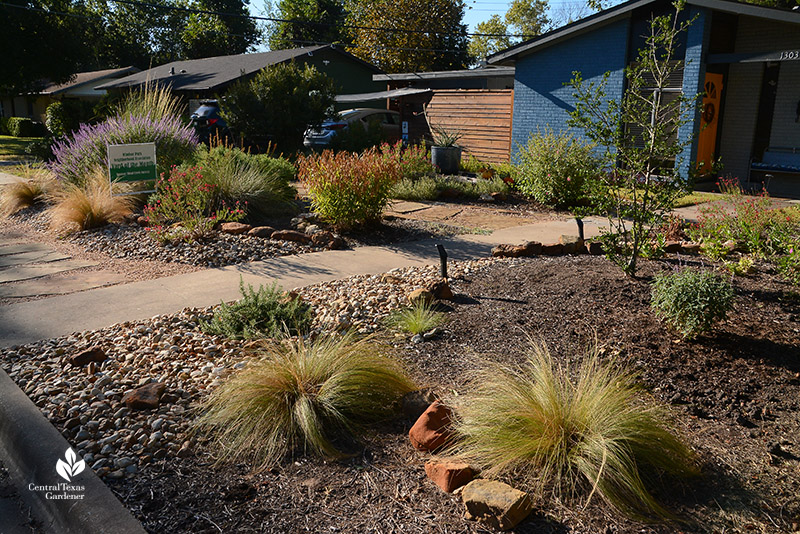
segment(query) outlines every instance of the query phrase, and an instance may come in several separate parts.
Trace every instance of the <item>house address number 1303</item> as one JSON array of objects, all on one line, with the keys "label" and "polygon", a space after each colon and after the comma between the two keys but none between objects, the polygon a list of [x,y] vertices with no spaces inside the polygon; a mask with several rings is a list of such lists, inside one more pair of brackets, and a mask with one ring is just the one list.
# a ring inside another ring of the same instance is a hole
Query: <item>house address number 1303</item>
[{"label": "house address number 1303", "polygon": [[796,60],[800,59],[800,50],[791,50],[787,51],[780,51],[780,61],[789,60]]}]

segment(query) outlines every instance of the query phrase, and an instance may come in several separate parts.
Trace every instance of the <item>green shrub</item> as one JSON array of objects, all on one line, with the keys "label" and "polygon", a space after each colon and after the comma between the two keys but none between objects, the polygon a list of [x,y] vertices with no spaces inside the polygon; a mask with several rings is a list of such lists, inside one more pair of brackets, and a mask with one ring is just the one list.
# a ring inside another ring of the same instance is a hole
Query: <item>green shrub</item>
[{"label": "green shrub", "polygon": [[489,180],[478,179],[474,182],[465,181],[439,176],[431,178],[426,177],[415,180],[401,180],[392,188],[391,197],[397,199],[414,201],[431,200],[436,200],[440,198],[455,198],[478,199],[484,194],[501,193],[507,194],[511,189],[503,179],[496,177]]},{"label": "green shrub", "polygon": [[308,127],[321,124],[327,116],[329,110],[333,105],[336,90],[334,80],[311,65],[301,65],[291,62],[270,66],[258,72],[254,78],[241,81],[231,86],[226,93],[222,113],[235,137],[243,136],[249,143],[264,146],[271,143],[284,153],[292,153],[303,148],[304,133]]},{"label": "green shrub", "polygon": [[777,264],[778,271],[793,285],[800,286],[800,246],[796,245],[790,249],[788,254],[778,259]]},{"label": "green shrub", "polygon": [[49,133],[55,136],[63,136],[68,134],[77,129],[81,124],[90,122],[94,116],[93,107],[92,103],[80,100],[69,99],[53,102],[47,107],[46,112],[45,126]]},{"label": "green shrub", "polygon": [[32,137],[34,134],[34,125],[32,119],[23,117],[10,117],[7,122],[7,127],[10,135],[16,137]]},{"label": "green shrub", "polygon": [[594,147],[564,133],[555,134],[551,129],[530,135],[526,146],[520,148],[518,155],[518,173],[515,183],[522,192],[533,197],[536,201],[549,206],[560,207],[573,205],[582,197],[584,183],[598,174],[600,167],[599,160],[593,151]]},{"label": "green shrub", "polygon": [[724,320],[733,304],[734,291],[730,283],[722,277],[712,272],[684,269],[674,273],[660,274],[655,277],[652,288],[651,305],[656,314],[681,333],[685,339],[691,339],[702,333],[709,331],[716,321]]},{"label": "green shrub", "polygon": [[251,155],[238,149],[220,146],[209,149],[203,145],[195,159],[206,181],[214,186],[218,205],[222,202],[232,205],[237,202],[247,206],[248,215],[265,217],[280,212],[286,212],[294,207],[293,200],[297,191],[288,184],[294,176],[294,166],[283,158],[272,158],[266,155]]},{"label": "green shrub", "polygon": [[8,128],[8,124],[9,118],[5,117],[0,117],[0,135],[10,135]]},{"label": "green shrub", "polygon": [[596,349],[583,359],[578,370],[554,362],[545,346],[535,345],[529,350],[527,363],[519,369],[494,364],[477,373],[471,391],[457,397],[455,430],[460,441],[455,448],[461,457],[485,470],[483,475],[489,477],[512,473],[524,479],[535,493],[541,496],[548,488],[559,498],[577,497],[582,492],[587,502],[596,494],[621,511],[638,518],[669,515],[652,497],[648,486],[663,473],[682,476],[695,474],[691,452],[667,428],[664,410],[642,395],[631,374],[600,363]]},{"label": "green shrub", "polygon": [[354,154],[346,152],[335,153],[329,150],[309,156],[302,156],[298,159],[299,179],[305,185],[311,198],[312,208],[321,216],[337,226],[346,227],[379,220],[382,212],[388,203],[391,189],[398,180],[400,171],[396,162],[383,156],[378,150],[370,149],[361,154]]},{"label": "green shrub", "polygon": [[406,180],[416,180],[427,177],[432,177],[436,176],[436,169],[431,160],[430,152],[424,144],[412,145],[404,147],[401,140],[392,145],[385,143],[380,147],[381,153],[387,158],[396,162],[399,167],[401,179]]},{"label": "green shrub", "polygon": [[378,347],[366,341],[356,341],[348,335],[339,338],[323,337],[308,343],[301,338],[270,344],[261,354],[261,358],[230,378],[209,397],[196,424],[198,429],[210,431],[219,447],[221,460],[243,460],[256,469],[269,467],[290,454],[307,452],[333,458],[345,456],[343,450],[368,424],[383,420],[395,414],[401,397],[416,388],[397,361],[380,355]]},{"label": "green shrub", "polygon": [[330,144],[330,149],[338,151],[343,150],[351,152],[361,152],[367,149],[375,147],[386,141],[386,136],[379,119],[375,119],[368,122],[366,126],[361,120],[356,120],[348,124],[347,128],[340,131],[334,136]]},{"label": "green shrub", "polygon": [[239,202],[228,205],[220,197],[217,186],[206,179],[199,168],[191,167],[184,171],[174,166],[168,177],[161,176],[157,184],[157,193],[153,194],[144,209],[149,235],[161,243],[176,241],[190,242],[206,235],[218,224],[233,221],[239,221],[246,215]]},{"label": "green shrub", "polygon": [[270,287],[259,286],[257,292],[250,284],[245,289],[244,282],[240,281],[241,299],[229,305],[222,303],[210,321],[201,323],[201,328],[204,332],[236,339],[251,339],[265,337],[277,337],[286,333],[295,334],[305,334],[310,327],[313,319],[312,307],[298,298],[293,298],[287,294],[275,283]]},{"label": "green shrub", "polygon": [[396,199],[412,201],[419,201],[434,200],[438,199],[441,193],[441,180],[430,177],[423,177],[415,180],[409,179],[404,179],[396,183],[393,187],[390,194],[391,198]]},{"label": "green shrub", "polygon": [[445,321],[445,314],[434,309],[430,304],[423,302],[419,302],[410,307],[394,311],[388,318],[387,322],[390,326],[412,334],[419,334],[430,331],[439,326]]}]

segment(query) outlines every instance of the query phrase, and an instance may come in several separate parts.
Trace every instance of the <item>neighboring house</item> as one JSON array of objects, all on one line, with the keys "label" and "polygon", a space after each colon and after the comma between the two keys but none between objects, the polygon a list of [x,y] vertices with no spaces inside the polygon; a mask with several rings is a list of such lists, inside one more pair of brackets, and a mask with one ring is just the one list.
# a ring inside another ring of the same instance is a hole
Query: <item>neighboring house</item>
[{"label": "neighboring house", "polygon": [[54,101],[66,99],[78,99],[88,101],[98,101],[106,92],[102,90],[95,90],[95,86],[135,73],[141,70],[133,66],[129,67],[77,73],[68,82],[61,84],[56,84],[44,82],[43,87],[40,91],[24,95],[0,98],[0,115],[7,117],[28,117],[44,123],[46,108]]},{"label": "neighboring house", "polygon": [[[682,174],[686,175],[691,166],[717,158],[722,162],[724,173],[746,179],[751,169],[751,161],[768,160],[780,151],[784,161],[800,163],[800,12],[781,10],[721,0],[687,0],[683,16],[697,18],[681,39],[680,49],[686,61],[681,78],[674,81],[674,89],[689,95],[706,92],[702,108],[679,134],[684,140],[694,133],[695,140],[683,153]],[[669,2],[661,0],[631,0],[488,57],[489,64],[516,66],[514,90],[514,113],[512,139],[514,150],[539,129],[550,126],[554,131],[567,130],[568,113],[574,109],[573,90],[563,85],[579,70],[586,81],[599,81],[605,72],[611,72],[607,89],[608,97],[620,101],[625,89],[624,68],[635,60],[652,16],[674,12]],[[785,183],[800,185],[800,173],[781,174]]]},{"label": "neighboring house", "polygon": [[496,162],[508,161],[510,148],[514,74],[514,67],[490,67],[479,69],[389,74],[375,74],[372,79],[386,84],[387,90],[367,95],[362,94],[342,95],[337,99],[341,104],[367,98],[376,101],[388,101],[388,108],[400,112],[404,130],[404,137],[410,144],[430,139],[430,131],[425,116],[425,109],[432,126],[458,131],[463,135],[459,142],[463,149],[463,156],[473,155],[483,161]]},{"label": "neighboring house", "polygon": [[238,81],[254,77],[256,73],[268,66],[294,61],[300,65],[309,64],[334,79],[339,93],[359,93],[379,90],[382,85],[372,80],[372,75],[383,71],[333,45],[325,45],[258,53],[223,56],[173,62],[146,70],[124,78],[104,84],[98,89],[113,90],[123,90],[142,86],[149,81],[169,85],[174,93],[183,97],[189,104],[190,111],[195,110],[201,100],[222,95],[229,86]]}]

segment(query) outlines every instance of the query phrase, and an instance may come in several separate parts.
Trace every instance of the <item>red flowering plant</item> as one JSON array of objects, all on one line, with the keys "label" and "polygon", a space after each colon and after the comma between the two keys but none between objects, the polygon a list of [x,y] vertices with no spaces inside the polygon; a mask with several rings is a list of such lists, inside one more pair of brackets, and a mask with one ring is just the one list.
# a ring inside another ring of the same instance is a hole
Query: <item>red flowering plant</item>
[{"label": "red flowering plant", "polygon": [[721,259],[735,247],[725,246],[729,242],[733,242],[735,246],[749,253],[764,257],[786,254],[793,244],[797,244],[798,224],[775,208],[767,192],[762,191],[755,195],[747,195],[741,188],[737,179],[720,179],[717,183],[719,190],[724,193],[724,201],[707,204],[701,207],[697,223],[692,229],[692,237],[702,242],[705,253],[714,259]]},{"label": "red flowering plant", "polygon": [[206,182],[199,167],[192,167],[183,171],[173,166],[168,177],[162,175],[156,186],[157,191],[143,211],[147,220],[147,230],[152,237],[163,243],[175,241],[190,241],[207,235],[217,223],[241,220],[245,216],[245,212],[240,206],[238,202],[232,207],[227,206],[224,201],[218,201],[217,189],[215,185]]},{"label": "red flowering plant", "polygon": [[396,160],[383,155],[376,149],[369,149],[360,154],[343,152],[335,153],[327,149],[323,153],[298,157],[299,179],[309,192],[313,210],[336,226],[346,228],[379,220],[383,210],[388,203],[392,187],[400,180],[400,169]]}]

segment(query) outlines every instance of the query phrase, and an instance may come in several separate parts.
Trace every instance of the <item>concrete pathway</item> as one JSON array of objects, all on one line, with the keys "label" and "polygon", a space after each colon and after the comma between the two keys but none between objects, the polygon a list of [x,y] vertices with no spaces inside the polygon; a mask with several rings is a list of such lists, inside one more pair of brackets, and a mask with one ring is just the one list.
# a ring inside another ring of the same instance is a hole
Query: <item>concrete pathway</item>
[{"label": "concrete pathway", "polygon": [[[470,235],[438,240],[427,240],[380,247],[360,247],[353,250],[329,251],[277,258],[269,260],[96,289],[70,294],[0,306],[0,348],[59,336],[78,331],[102,328],[119,322],[149,318],[155,315],[177,312],[185,307],[202,307],[237,299],[240,278],[253,285],[277,283],[288,289],[305,286],[359,274],[378,274],[395,268],[439,263],[436,243],[444,244],[450,260],[464,260],[488,257],[493,246],[502,243],[518,244],[528,241],[557,242],[561,234],[578,235],[575,220],[549,221],[499,230],[489,235]],[[584,224],[587,238],[598,234],[599,220],[587,220]]]}]

